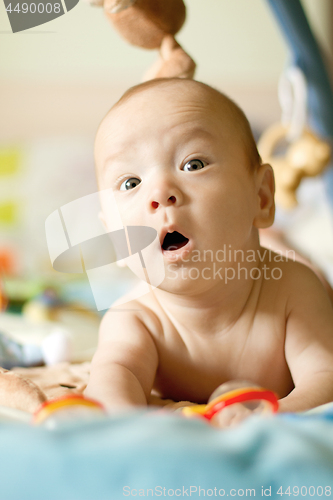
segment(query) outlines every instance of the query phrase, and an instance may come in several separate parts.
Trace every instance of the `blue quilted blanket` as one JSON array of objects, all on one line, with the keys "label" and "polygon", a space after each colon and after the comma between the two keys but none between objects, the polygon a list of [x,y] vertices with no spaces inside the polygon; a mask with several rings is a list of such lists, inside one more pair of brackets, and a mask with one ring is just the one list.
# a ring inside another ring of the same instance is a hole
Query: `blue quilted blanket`
[{"label": "blue quilted blanket", "polygon": [[21,423],[1,423],[0,428],[1,465],[0,470],[0,500],[118,500],[126,498],[167,498],[171,497],[192,498],[250,497],[279,499],[302,498],[331,498],[333,485],[333,407],[329,405],[323,413],[305,416],[281,415],[269,418],[253,417],[234,429],[218,430],[199,420],[188,420],[175,414],[149,412],[139,412],[121,417],[77,423],[64,424],[54,431]]}]

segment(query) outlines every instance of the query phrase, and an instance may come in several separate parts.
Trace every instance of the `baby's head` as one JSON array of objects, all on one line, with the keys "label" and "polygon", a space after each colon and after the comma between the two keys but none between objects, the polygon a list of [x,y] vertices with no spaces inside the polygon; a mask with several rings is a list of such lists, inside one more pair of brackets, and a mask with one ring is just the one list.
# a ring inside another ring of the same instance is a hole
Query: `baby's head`
[{"label": "baby's head", "polygon": [[[95,146],[96,169],[100,189],[112,188],[124,225],[141,225],[155,228],[159,236],[165,258],[174,262],[190,252],[208,250],[216,251],[225,244],[235,248],[251,247],[258,239],[257,228],[271,226],[274,216],[274,181],[271,167],[262,164],[248,121],[237,105],[224,95],[205,84],[185,79],[159,79],[135,86],[126,92],[105,117],[98,130]],[[173,239],[165,236],[174,232]]]},{"label": "baby's head", "polygon": [[[193,106],[193,112],[197,111],[197,116],[193,116],[197,126],[200,127],[200,110],[206,117],[214,117],[226,124],[229,129],[228,139],[232,138],[233,132],[235,141],[242,143],[246,159],[246,163],[250,169],[255,169],[260,165],[261,161],[249,123],[244,113],[234,102],[221,92],[203,83],[190,79],[168,78],[162,78],[149,81],[135,86],[126,91],[119,101],[114,105],[103,120],[97,133],[95,150],[96,156],[97,175],[99,182],[103,182],[100,164],[103,159],[100,154],[103,147],[103,139],[112,141],[113,137],[109,136],[108,130],[110,131],[113,123],[117,131],[117,135],[120,139],[119,120],[121,115],[125,121],[124,133],[126,137],[129,132],[133,132],[133,127],[138,133],[147,120],[155,128],[158,119],[163,119],[163,109],[159,109],[164,101],[168,109],[171,102],[180,112],[181,106],[189,106],[188,111],[191,112],[190,106]],[[128,130],[130,125],[132,129]]]}]

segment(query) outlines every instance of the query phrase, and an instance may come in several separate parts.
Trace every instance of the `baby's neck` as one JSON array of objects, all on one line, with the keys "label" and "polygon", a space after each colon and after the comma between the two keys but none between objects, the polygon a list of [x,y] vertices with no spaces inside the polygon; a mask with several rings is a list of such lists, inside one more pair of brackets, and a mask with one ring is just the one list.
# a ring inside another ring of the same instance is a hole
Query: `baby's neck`
[{"label": "baby's neck", "polygon": [[212,293],[188,297],[183,295],[169,294],[168,292],[154,291],[155,296],[161,306],[174,323],[178,323],[184,326],[189,330],[199,333],[208,333],[213,334],[229,329],[231,325],[235,324],[240,317],[251,294],[254,283],[253,281],[248,289],[245,287],[236,294],[232,294],[232,300],[225,299],[217,300],[218,290]]},{"label": "baby's neck", "polygon": [[199,284],[195,290],[196,283],[193,284],[193,288],[190,293],[186,294],[182,293],[172,293],[160,289],[156,289],[152,292],[160,305],[173,321],[180,324],[193,331],[212,334],[216,333],[229,329],[231,325],[235,324],[242,315],[247,303],[261,285],[263,279],[256,279],[255,273],[252,273],[253,279],[250,272],[254,268],[259,269],[262,264],[260,254],[260,246],[258,242],[256,261],[246,262],[241,263],[242,269],[247,268],[247,274],[243,271],[238,277],[236,272],[236,278],[231,280],[226,283],[225,280],[215,280],[212,285],[200,289]]}]

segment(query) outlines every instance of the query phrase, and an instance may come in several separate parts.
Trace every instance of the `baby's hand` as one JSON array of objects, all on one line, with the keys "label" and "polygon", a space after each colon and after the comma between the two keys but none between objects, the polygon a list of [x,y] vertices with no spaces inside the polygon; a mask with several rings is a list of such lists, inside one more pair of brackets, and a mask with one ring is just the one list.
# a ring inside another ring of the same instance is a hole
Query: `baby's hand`
[{"label": "baby's hand", "polygon": [[254,411],[248,408],[242,403],[237,403],[226,407],[215,415],[210,422],[213,426],[221,428],[234,427],[240,423],[254,413]]}]

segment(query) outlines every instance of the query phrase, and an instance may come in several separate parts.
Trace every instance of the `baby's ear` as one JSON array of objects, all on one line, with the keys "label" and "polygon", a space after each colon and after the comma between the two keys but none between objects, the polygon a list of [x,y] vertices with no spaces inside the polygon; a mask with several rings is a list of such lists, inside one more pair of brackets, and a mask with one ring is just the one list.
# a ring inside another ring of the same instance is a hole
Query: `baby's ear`
[{"label": "baby's ear", "polygon": [[253,224],[257,228],[266,228],[272,225],[274,221],[275,211],[275,205],[274,198],[275,186],[273,168],[268,164],[262,164],[258,169],[256,173],[256,186],[258,203],[257,208],[257,212]]}]

